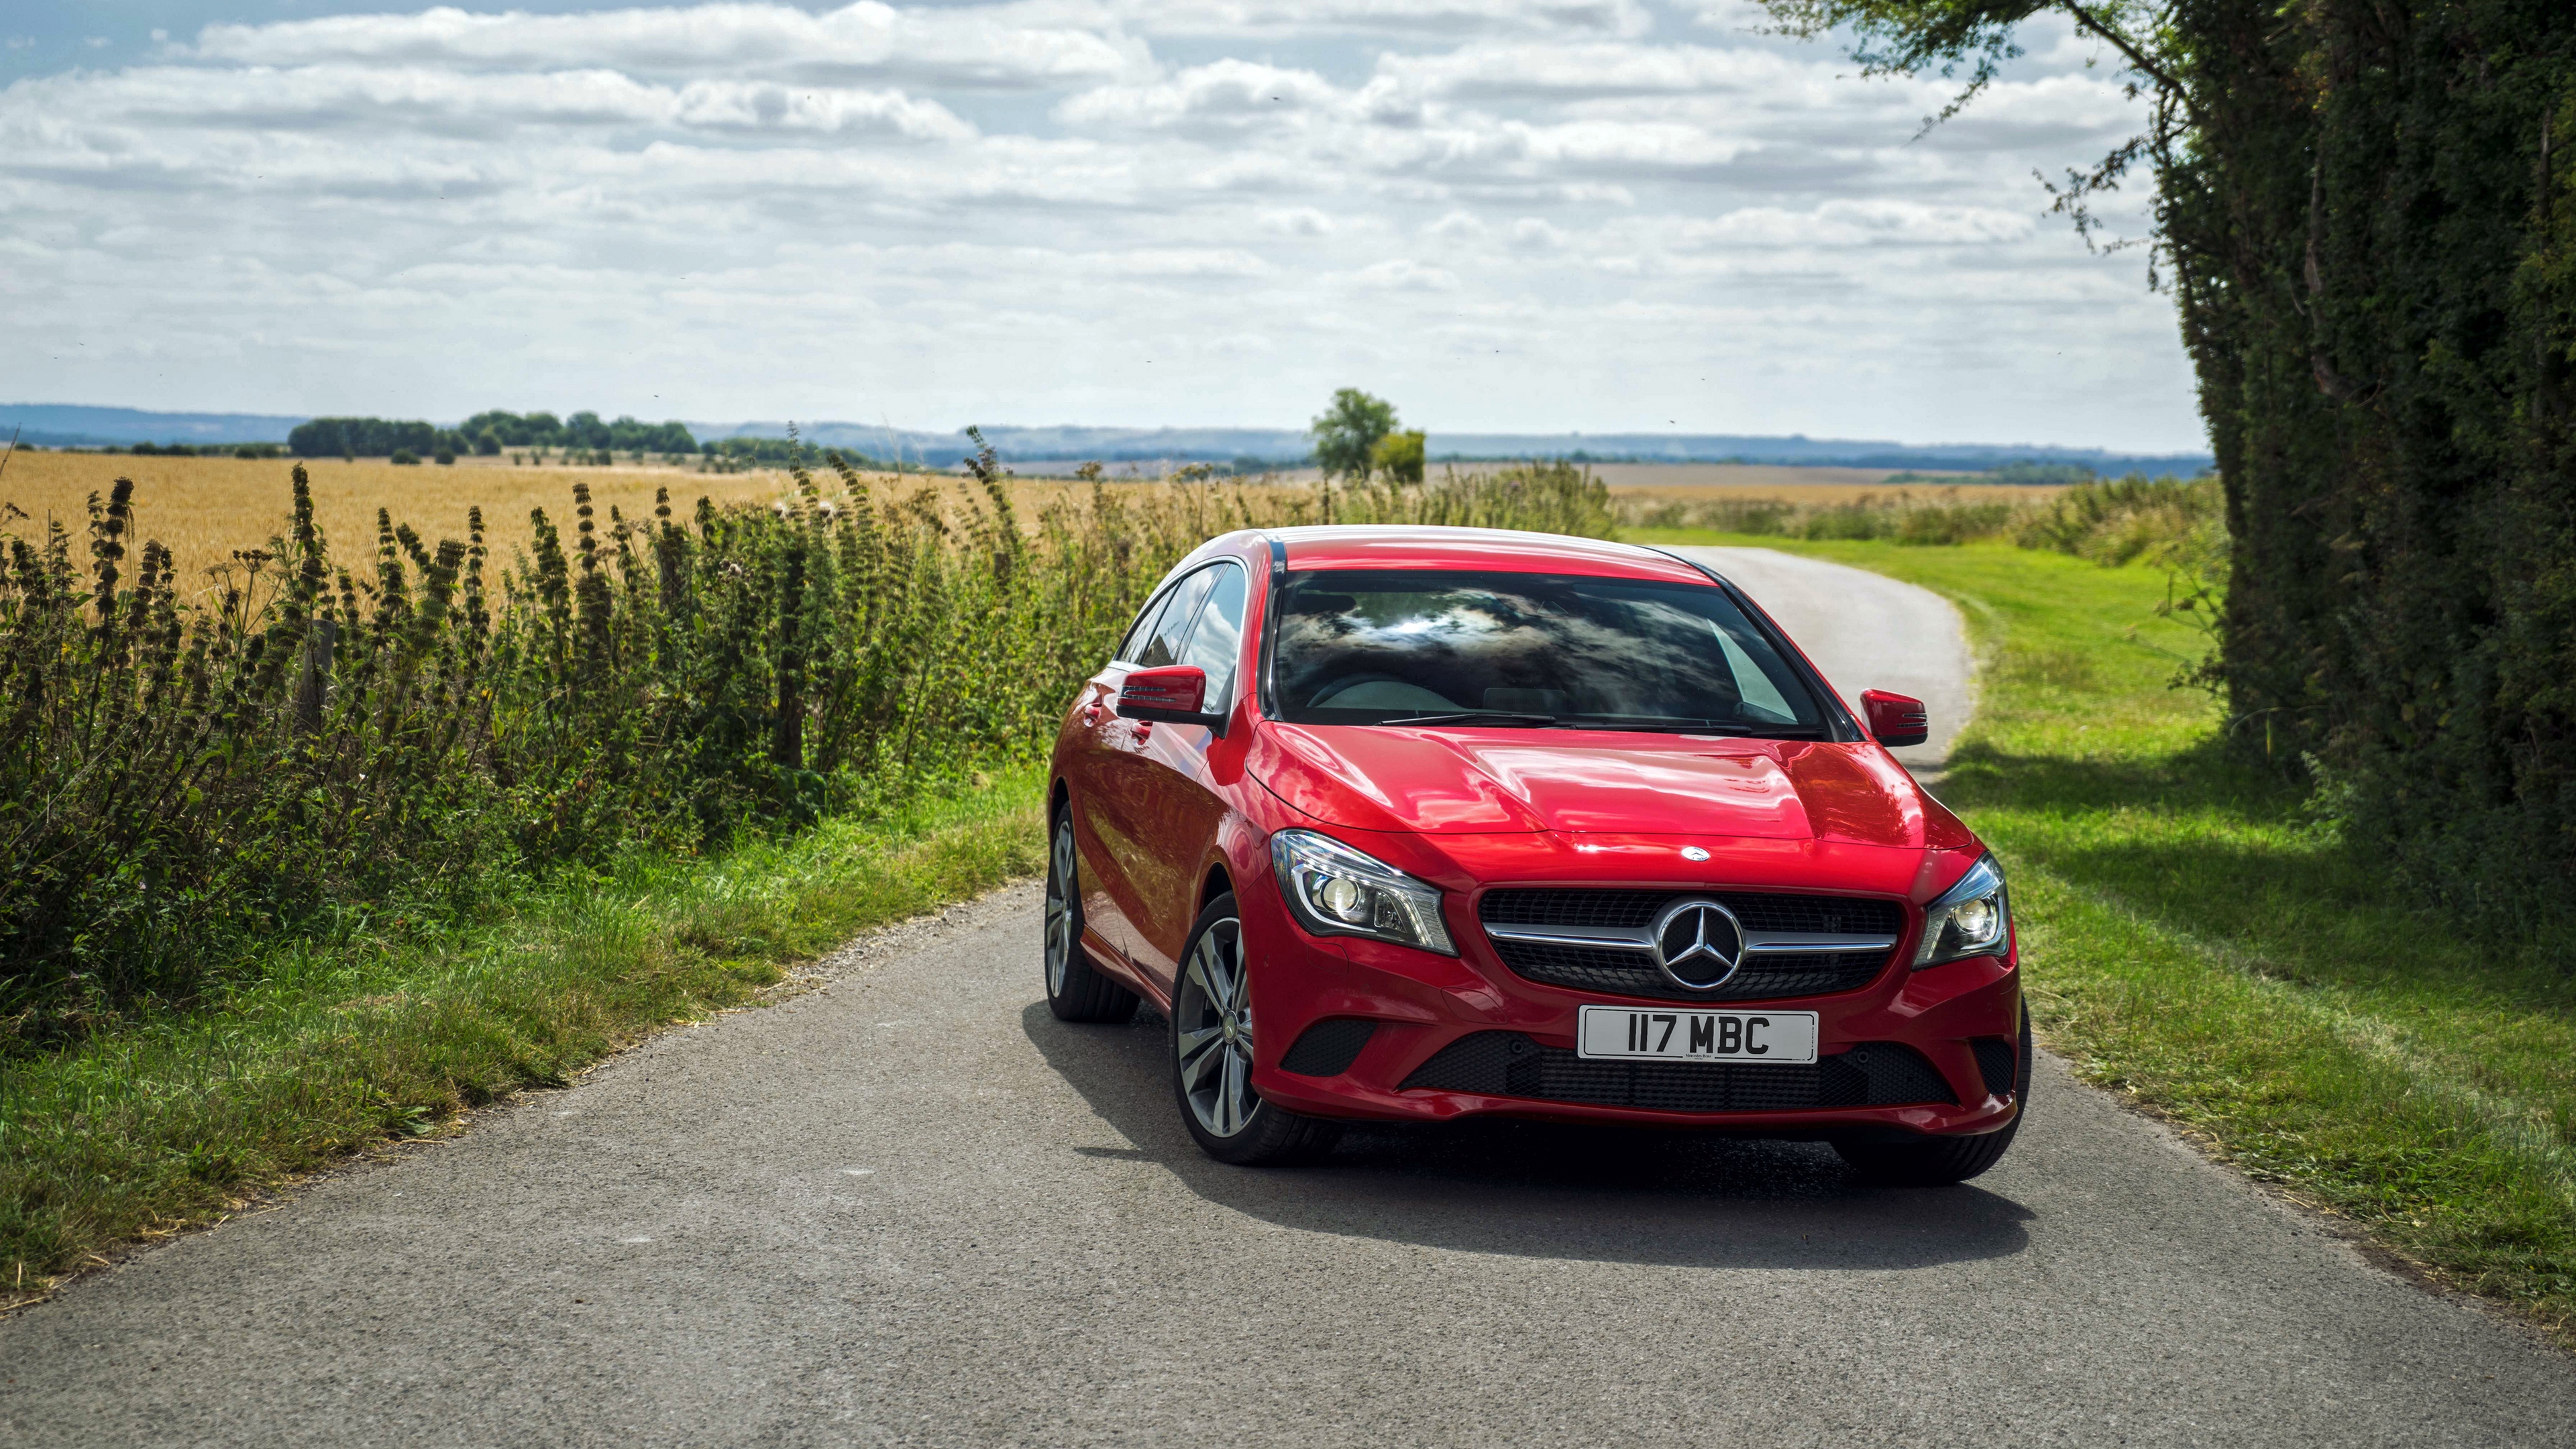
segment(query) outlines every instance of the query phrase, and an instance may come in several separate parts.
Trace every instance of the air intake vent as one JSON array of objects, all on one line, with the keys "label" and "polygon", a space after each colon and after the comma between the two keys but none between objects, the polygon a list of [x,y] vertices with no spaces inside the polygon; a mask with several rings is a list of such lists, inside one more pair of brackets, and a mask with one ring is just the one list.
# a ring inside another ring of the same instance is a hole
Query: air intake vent
[{"label": "air intake vent", "polygon": [[1301,1075],[1328,1077],[1346,1072],[1372,1036],[1378,1024],[1372,1020],[1352,1018],[1331,1018],[1311,1024],[1279,1062],[1283,1070]]},{"label": "air intake vent", "polygon": [[1450,1044],[1414,1071],[1403,1084],[1404,1090],[1441,1090],[1537,1100],[1692,1112],[1771,1111],[1952,1102],[1953,1095],[1943,1078],[1918,1051],[1898,1043],[1865,1043],[1810,1065],[1614,1061],[1583,1059],[1570,1049],[1543,1046],[1519,1032],[1490,1031],[1472,1034]]},{"label": "air intake vent", "polygon": [[2019,1052],[2017,1043],[2010,1038],[1977,1038],[1970,1043],[1987,1093],[1997,1097],[2008,1097],[2015,1091]]}]

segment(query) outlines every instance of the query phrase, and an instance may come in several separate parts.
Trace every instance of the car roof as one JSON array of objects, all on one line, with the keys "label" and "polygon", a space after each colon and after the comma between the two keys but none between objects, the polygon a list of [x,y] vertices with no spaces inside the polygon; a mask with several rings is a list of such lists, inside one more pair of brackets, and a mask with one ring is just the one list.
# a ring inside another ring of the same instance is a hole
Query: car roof
[{"label": "car roof", "polygon": [[1603,540],[1522,531],[1440,526],[1309,526],[1267,530],[1268,536],[1284,544],[1290,570],[1359,569],[1485,570],[1639,578],[1706,585],[1709,577],[1687,563],[1651,549]]}]

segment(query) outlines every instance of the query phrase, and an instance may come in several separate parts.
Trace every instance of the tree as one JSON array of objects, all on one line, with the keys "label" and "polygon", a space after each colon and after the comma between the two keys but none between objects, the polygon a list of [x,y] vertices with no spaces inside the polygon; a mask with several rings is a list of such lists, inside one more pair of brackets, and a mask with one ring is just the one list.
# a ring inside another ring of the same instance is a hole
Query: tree
[{"label": "tree", "polygon": [[1426,466],[1426,434],[1420,430],[1392,432],[1375,444],[1371,459],[1374,470],[1397,484],[1419,484],[1424,481]]},{"label": "tree", "polygon": [[2210,678],[2229,703],[2229,739],[2280,769],[2324,771],[2349,837],[2382,845],[2387,863],[2460,913],[2517,929],[2576,926],[2576,548],[2576,236],[2576,7],[2563,0],[2088,0],[1764,0],[1787,31],[1848,36],[1867,73],[1967,75],[1946,119],[2015,57],[2014,25],[2052,10],[2114,51],[2134,93],[2151,100],[2147,129],[2053,187],[2057,209],[2090,240],[2101,229],[2090,205],[2140,167],[2154,173],[2156,271],[2174,291],[2226,497],[2231,556]]},{"label": "tree", "polygon": [[1356,388],[1338,389],[1328,410],[1314,419],[1309,430],[1315,439],[1316,461],[1326,477],[1364,480],[1369,476],[1377,444],[1399,425],[1394,405]]}]

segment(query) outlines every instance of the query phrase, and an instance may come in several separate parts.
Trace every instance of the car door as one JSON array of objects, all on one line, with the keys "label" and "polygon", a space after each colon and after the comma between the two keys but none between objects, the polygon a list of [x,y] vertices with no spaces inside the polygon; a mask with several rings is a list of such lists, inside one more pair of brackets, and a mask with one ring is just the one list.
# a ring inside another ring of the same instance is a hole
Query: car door
[{"label": "car door", "polygon": [[[1210,775],[1208,757],[1216,735],[1206,726],[1182,724],[1157,725],[1138,756],[1140,828],[1151,847],[1130,877],[1137,904],[1138,964],[1167,983],[1175,978],[1178,958],[1197,913],[1200,871],[1223,820],[1226,804]],[[1242,565],[1229,561],[1210,566],[1211,585],[1173,662],[1202,668],[1208,680],[1205,709],[1211,714],[1230,711],[1241,657],[1249,577]]]},{"label": "car door", "polygon": [[1106,885],[1113,868],[1109,841],[1120,828],[1118,821],[1104,816],[1098,804],[1109,796],[1110,758],[1127,743],[1128,728],[1113,712],[1122,679],[1149,640],[1174,591],[1165,588],[1151,597],[1108,662],[1085,683],[1073,707],[1074,746],[1063,755],[1077,848],[1076,885],[1087,933],[1095,936],[1124,962],[1132,957],[1133,934]]},{"label": "car door", "polygon": [[[1117,661],[1095,678],[1098,718],[1094,747],[1085,752],[1092,764],[1088,786],[1076,781],[1077,805],[1089,827],[1093,852],[1082,862],[1094,888],[1085,897],[1086,918],[1101,937],[1137,965],[1152,971],[1156,957],[1142,936],[1151,918],[1138,891],[1137,880],[1156,871],[1153,808],[1145,797],[1154,779],[1146,758],[1156,736],[1184,727],[1115,717],[1116,691],[1130,669],[1175,664],[1214,578],[1206,568],[1186,576],[1170,589],[1152,624],[1139,632],[1131,657]],[[1159,974],[1168,981],[1168,963]]]}]

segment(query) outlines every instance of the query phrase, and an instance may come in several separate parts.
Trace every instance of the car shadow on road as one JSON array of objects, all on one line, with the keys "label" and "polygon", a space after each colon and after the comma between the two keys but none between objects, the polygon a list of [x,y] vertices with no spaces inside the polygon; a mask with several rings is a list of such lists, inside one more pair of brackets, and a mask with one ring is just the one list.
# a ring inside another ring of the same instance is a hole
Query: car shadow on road
[{"label": "car shadow on road", "polygon": [[1299,1169],[1244,1169],[1215,1162],[1200,1152],[1180,1124],[1162,1060],[1165,1026],[1150,1015],[1125,1025],[1067,1025],[1038,1002],[1023,1011],[1025,1034],[1051,1065],[1133,1148],[1064,1148],[1079,1157],[1158,1163],[1209,1202],[1285,1227],[1448,1249],[1529,1257],[1702,1267],[1884,1270],[2004,1257],[2025,1249],[2030,1208],[1973,1184],[1933,1189],[1881,1189],[1859,1182],[1825,1145],[1737,1140],[1703,1134],[1497,1121],[1427,1127],[1370,1125],[1353,1129],[1325,1164]]}]

